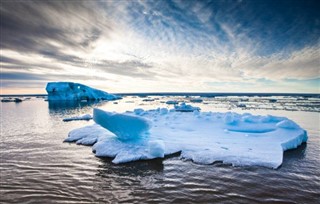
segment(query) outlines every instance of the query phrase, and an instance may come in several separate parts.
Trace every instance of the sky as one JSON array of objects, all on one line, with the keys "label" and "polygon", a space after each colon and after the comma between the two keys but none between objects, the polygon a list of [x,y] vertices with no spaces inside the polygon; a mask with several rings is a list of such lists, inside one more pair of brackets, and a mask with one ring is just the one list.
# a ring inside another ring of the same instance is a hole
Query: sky
[{"label": "sky", "polygon": [[214,0],[210,1],[176,0],[131,0],[85,1],[73,0],[67,1],[23,0],[1,0],[0,18],[1,22],[0,51],[1,79],[1,94],[28,94],[45,93],[46,83],[52,81],[69,81],[81,83],[113,93],[144,92],[227,92],[320,93],[320,0]]}]

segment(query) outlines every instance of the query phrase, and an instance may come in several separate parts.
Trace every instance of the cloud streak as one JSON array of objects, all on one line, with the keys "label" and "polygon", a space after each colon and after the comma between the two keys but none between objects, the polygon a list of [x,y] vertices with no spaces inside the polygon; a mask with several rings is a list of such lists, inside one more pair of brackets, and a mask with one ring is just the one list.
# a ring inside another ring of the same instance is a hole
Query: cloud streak
[{"label": "cloud streak", "polygon": [[[2,38],[0,46],[4,49],[11,49],[23,51],[45,51],[46,49],[53,50],[57,49],[59,45],[65,45],[74,49],[85,49],[90,47],[90,42],[94,42],[101,34],[101,28],[102,26],[104,31],[112,29],[107,19],[100,15],[99,14],[99,8],[94,2],[86,1],[33,1],[28,0],[24,1],[4,1],[1,5],[1,30]],[[49,42],[53,40],[58,44],[55,46]],[[96,15],[91,15],[92,12]]]},{"label": "cloud streak", "polygon": [[[242,1],[151,1],[45,1],[1,1],[1,48],[0,59],[1,71],[7,84],[20,86],[24,76],[32,83],[37,80],[73,80],[116,92],[163,91],[226,91],[235,90],[244,92],[255,90],[243,82],[264,86],[271,85],[260,79],[270,80],[280,90],[294,91],[295,87],[289,88],[287,79],[296,79],[295,86],[305,86],[303,90],[316,91],[315,83],[309,83],[308,80],[318,80],[320,76],[319,72],[320,32],[320,18],[318,13],[319,3],[311,0],[305,1]],[[104,85],[104,79],[112,83]],[[260,87],[260,91],[266,90]],[[218,84],[229,84],[224,86]]]}]

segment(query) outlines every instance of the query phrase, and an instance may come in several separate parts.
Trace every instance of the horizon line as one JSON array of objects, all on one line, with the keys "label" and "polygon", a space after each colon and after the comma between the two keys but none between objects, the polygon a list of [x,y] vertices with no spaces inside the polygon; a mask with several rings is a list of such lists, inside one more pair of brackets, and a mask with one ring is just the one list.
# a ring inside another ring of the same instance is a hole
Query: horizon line
[{"label": "horizon line", "polygon": [[[283,93],[265,92],[131,92],[113,93],[107,92],[110,94],[120,95],[127,96],[141,95],[145,96],[149,95],[150,96],[164,95],[177,96],[253,96],[257,95],[262,96],[316,96],[320,97],[320,93],[301,93],[287,92]],[[38,93],[40,94],[0,94],[0,97],[5,97],[24,96],[46,96],[49,94],[42,94]]]}]

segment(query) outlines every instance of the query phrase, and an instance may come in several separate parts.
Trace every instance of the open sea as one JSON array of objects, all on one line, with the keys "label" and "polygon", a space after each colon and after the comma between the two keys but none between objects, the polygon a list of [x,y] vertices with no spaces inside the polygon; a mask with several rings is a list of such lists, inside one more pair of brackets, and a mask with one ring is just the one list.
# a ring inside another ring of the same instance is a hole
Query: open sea
[{"label": "open sea", "polygon": [[160,107],[174,108],[172,104],[167,106],[166,101],[175,100],[190,102],[190,97],[185,97],[186,94],[167,95],[163,94],[141,95],[131,94],[124,96],[122,100],[95,103],[79,102],[75,103],[49,102],[40,97],[20,97],[23,102],[1,102],[0,183],[0,203],[156,203],[319,203],[320,197],[320,100],[319,95],[312,96],[304,95],[283,95],[265,96],[256,94],[248,96],[242,95],[235,96],[222,95],[218,96],[208,95],[202,96],[203,102],[191,104],[200,107],[202,111],[249,113],[257,115],[266,115],[285,116],[294,121],[307,131],[309,139],[307,143],[300,146],[296,149],[285,152],[282,166],[276,170],[257,166],[236,167],[226,164],[199,165],[191,162],[180,160],[179,155],[173,155],[162,160],[142,161],[118,165],[111,163],[111,158],[97,158],[92,152],[91,147],[67,143],[63,142],[70,130],[94,123],[91,121],[79,121],[63,122],[64,118],[86,114],[92,114],[93,107],[98,107],[110,111],[122,112],[136,108],[153,109]]}]

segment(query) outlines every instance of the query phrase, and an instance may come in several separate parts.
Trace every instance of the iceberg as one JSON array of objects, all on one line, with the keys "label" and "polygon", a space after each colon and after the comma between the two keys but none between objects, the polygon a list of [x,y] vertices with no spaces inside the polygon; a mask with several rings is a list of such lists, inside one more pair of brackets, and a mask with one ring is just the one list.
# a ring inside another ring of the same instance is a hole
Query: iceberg
[{"label": "iceberg", "polygon": [[96,89],[90,87],[79,83],[67,82],[49,82],[46,87],[46,90],[48,94],[48,99],[49,101],[60,100],[68,100],[79,101],[100,100],[114,100],[121,99],[121,97]]},{"label": "iceberg", "polygon": [[163,158],[168,155],[179,153],[182,160],[190,160],[196,163],[203,164],[211,164],[217,162],[221,162],[238,166],[257,165],[276,169],[282,164],[284,151],[295,148],[308,140],[307,132],[294,122],[289,119],[284,117],[252,115],[248,113],[243,114],[239,114],[231,112],[224,113],[214,112],[183,112],[169,111],[165,108],[160,108],[153,110],[148,110],[138,109],[121,113],[109,112],[98,109],[94,109],[93,117],[96,124],[87,126],[72,130],[64,142],[74,142],[85,145],[93,145],[93,151],[97,157],[109,157],[114,158],[112,162],[116,164],[140,160],[145,160],[157,158]]}]

